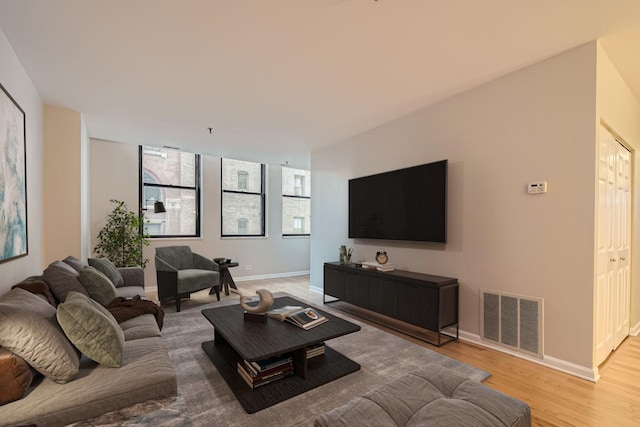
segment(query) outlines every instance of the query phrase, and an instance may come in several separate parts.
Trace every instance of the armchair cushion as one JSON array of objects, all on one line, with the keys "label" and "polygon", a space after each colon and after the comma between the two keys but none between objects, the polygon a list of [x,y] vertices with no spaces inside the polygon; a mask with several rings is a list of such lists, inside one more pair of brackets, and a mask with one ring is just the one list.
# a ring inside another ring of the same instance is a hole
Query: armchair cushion
[{"label": "armchair cushion", "polygon": [[178,271],[177,276],[177,289],[178,293],[186,293],[195,292],[210,287],[216,286],[218,281],[218,273],[208,270],[188,269]]},{"label": "armchair cushion", "polygon": [[156,248],[156,255],[168,264],[177,270],[191,269],[194,268],[193,261],[193,255],[189,246],[171,246],[169,247],[160,247]]},{"label": "armchair cushion", "polygon": [[105,258],[90,258],[88,261],[90,266],[95,268],[107,276],[111,281],[115,287],[120,287],[124,285],[124,280],[122,275],[116,266],[112,262]]},{"label": "armchair cushion", "polygon": [[215,271],[219,271],[218,264],[212,260],[205,257],[197,253],[193,253],[193,267],[191,268],[198,269]]}]

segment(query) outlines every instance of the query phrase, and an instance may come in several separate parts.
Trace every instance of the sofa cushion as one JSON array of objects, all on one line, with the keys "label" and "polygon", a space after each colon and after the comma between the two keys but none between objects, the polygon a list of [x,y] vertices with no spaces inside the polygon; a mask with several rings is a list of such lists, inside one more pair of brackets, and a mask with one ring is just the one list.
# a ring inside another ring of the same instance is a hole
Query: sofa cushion
[{"label": "sofa cushion", "polygon": [[118,270],[123,278],[123,286],[133,286],[140,287],[144,288],[144,272],[143,268],[139,267],[119,267]]},{"label": "sofa cushion", "polygon": [[83,357],[78,378],[69,386],[61,387],[45,378],[37,387],[32,389],[27,397],[0,407],[0,424],[15,425],[35,424],[40,427],[61,426],[95,417],[105,413],[125,408],[140,402],[167,396],[176,396],[177,384],[175,370],[161,338],[155,337],[125,342],[125,354],[122,367],[116,369],[97,364]]},{"label": "sofa cushion", "polygon": [[142,314],[144,315],[137,316],[133,318],[119,323],[120,326],[124,333],[125,342],[127,341],[144,338],[155,337],[161,337],[161,333],[154,315],[152,314]]},{"label": "sofa cushion", "polygon": [[476,381],[461,376],[442,366],[432,363],[426,365],[423,369],[406,374],[346,403],[346,404],[320,416],[315,422],[315,427],[334,426],[369,426],[374,419],[376,426],[403,427],[424,426],[498,426],[527,427],[531,425],[530,407],[525,403],[487,387]]},{"label": "sofa cushion", "polygon": [[68,338],[79,350],[89,358],[101,364],[111,367],[120,367],[122,364],[124,348],[124,335],[122,330],[111,314],[102,306],[90,298],[78,293],[71,292],[68,296],[66,301],[58,306],[57,313],[57,318]]},{"label": "sofa cushion", "polygon": [[147,299],[145,291],[143,287],[137,286],[125,286],[116,288],[116,296],[128,299],[130,299],[136,296],[139,296],[144,299]]},{"label": "sofa cushion", "polygon": [[88,263],[81,260],[72,256],[68,256],[62,261],[66,264],[70,266],[79,272],[86,267],[89,267]]},{"label": "sofa cushion", "polygon": [[87,292],[79,281],[79,274],[74,268],[63,262],[59,261],[55,261],[48,266],[44,271],[43,276],[56,298],[61,302],[65,301],[68,292],[73,291],[81,293],[88,296]]},{"label": "sofa cushion", "polygon": [[79,367],[79,357],[74,347],[65,336],[56,319],[56,309],[39,297],[21,288],[16,288],[0,297],[0,346],[4,347],[21,357],[34,368],[46,376],[59,383],[64,383],[70,380],[77,374]]},{"label": "sofa cushion", "polygon": [[34,371],[25,360],[5,348],[0,348],[0,384],[3,384],[0,388],[0,405],[17,400],[22,399],[25,395],[34,377]]},{"label": "sofa cushion", "polygon": [[95,268],[89,266],[79,272],[79,280],[88,293],[91,298],[105,307],[115,299],[117,295],[115,286],[107,276]]},{"label": "sofa cushion", "polygon": [[90,266],[91,266],[102,272],[104,274],[111,280],[115,287],[120,287],[124,285],[124,280],[121,273],[118,269],[112,262],[105,258],[90,258],[88,261]]}]

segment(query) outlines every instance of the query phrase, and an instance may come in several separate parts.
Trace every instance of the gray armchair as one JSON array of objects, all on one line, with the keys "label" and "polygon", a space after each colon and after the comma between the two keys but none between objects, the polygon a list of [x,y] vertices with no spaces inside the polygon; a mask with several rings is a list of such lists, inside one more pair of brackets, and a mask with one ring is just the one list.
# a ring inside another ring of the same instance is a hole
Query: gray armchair
[{"label": "gray armchair", "polygon": [[208,288],[215,289],[216,297],[220,301],[220,276],[217,263],[201,255],[192,252],[189,246],[169,246],[156,248],[155,263],[157,278],[159,301],[163,303],[175,300],[176,304],[176,311],[180,312],[180,298],[189,298],[191,293]]}]

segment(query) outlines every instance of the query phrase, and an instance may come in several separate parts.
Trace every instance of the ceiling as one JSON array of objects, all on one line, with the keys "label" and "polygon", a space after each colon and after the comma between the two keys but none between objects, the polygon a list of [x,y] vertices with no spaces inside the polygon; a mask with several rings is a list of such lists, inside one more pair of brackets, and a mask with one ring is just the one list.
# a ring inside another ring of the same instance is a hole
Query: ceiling
[{"label": "ceiling", "polygon": [[90,137],[135,144],[166,145],[213,155],[273,163],[308,164],[309,151],[350,137],[492,79],[597,38],[635,95],[640,100],[640,0],[153,0],[0,0],[0,26],[45,103],[82,112]]}]

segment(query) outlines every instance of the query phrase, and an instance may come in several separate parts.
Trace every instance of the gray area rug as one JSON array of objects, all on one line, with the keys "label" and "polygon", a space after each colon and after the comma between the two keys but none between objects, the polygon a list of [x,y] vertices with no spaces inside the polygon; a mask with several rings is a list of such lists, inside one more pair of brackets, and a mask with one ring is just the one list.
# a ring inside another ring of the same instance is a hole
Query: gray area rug
[{"label": "gray area rug", "polygon": [[475,380],[482,381],[491,376],[488,372],[478,369],[365,324],[329,306],[318,307],[362,326],[361,331],[329,341],[328,345],[360,364],[361,370],[251,415],[245,412],[202,348],[200,343],[213,339],[213,328],[201,313],[201,309],[234,303],[238,300],[225,300],[217,302],[184,310],[179,313],[168,312],[165,316],[162,334],[177,373],[179,395],[176,401],[161,409],[150,412],[141,406],[132,410],[147,413],[118,423],[114,418],[103,417],[91,421],[91,425],[116,425],[139,426],[147,425],[178,426],[312,426],[317,416],[345,403],[349,400],[406,373],[419,368],[430,362],[437,363]]}]

